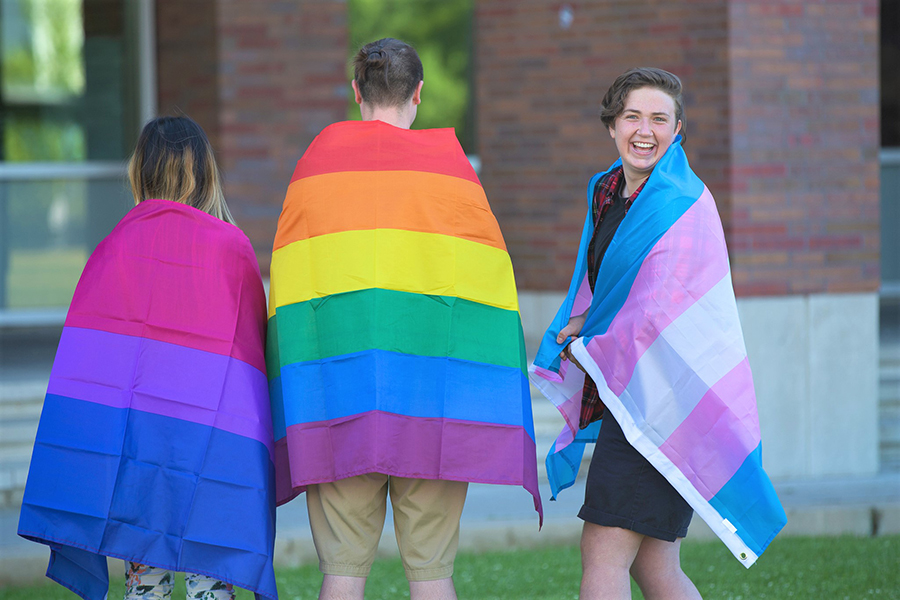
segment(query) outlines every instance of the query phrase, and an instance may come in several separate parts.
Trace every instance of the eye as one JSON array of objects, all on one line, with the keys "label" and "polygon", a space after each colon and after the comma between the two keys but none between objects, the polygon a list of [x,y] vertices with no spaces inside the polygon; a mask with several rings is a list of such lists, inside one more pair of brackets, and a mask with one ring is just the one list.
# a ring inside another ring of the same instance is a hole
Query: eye
[{"label": "eye", "polygon": [[637,115],[633,114],[628,114],[630,115],[623,116],[624,120],[628,120],[633,121],[638,119]]}]

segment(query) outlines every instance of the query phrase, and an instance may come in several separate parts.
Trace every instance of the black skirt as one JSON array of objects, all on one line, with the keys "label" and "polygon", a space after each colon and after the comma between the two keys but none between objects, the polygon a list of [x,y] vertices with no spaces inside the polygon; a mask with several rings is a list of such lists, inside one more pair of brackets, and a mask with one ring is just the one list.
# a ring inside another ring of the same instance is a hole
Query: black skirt
[{"label": "black skirt", "polygon": [[579,518],[598,525],[628,529],[644,535],[670,542],[685,536],[694,511],[672,486],[626,439],[620,427],[607,408],[603,416],[601,427],[587,478],[584,504],[579,513]]}]

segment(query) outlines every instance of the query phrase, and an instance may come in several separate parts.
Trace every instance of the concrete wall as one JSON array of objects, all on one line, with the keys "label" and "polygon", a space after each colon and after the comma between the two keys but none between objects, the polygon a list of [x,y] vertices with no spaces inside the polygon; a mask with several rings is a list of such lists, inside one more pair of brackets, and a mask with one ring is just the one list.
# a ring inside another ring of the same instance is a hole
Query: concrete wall
[{"label": "concrete wall", "polygon": [[763,444],[764,465],[771,476],[777,478],[796,478],[875,474],[878,470],[878,294],[817,294],[813,295],[738,299],[738,305],[756,387]]},{"label": "concrete wall", "polygon": [[[809,479],[822,477],[875,475],[879,470],[878,391],[878,296],[872,293],[741,298],[737,301],[756,389],[765,468],[773,479]],[[530,357],[534,355],[544,331],[554,316],[564,296],[560,293],[525,292],[520,295],[520,308]]]}]

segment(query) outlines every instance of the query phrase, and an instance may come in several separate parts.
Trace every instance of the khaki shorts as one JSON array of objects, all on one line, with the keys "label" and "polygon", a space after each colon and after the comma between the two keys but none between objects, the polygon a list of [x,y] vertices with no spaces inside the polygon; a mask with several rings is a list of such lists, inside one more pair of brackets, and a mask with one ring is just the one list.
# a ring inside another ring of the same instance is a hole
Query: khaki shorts
[{"label": "khaki shorts", "polygon": [[331,575],[366,577],[373,563],[383,528],[386,512],[386,496],[390,492],[396,537],[407,578],[411,581],[428,581],[451,577],[458,544],[460,519],[468,487],[466,482],[404,478],[372,473],[321,484],[309,485],[307,489],[307,503],[311,530],[318,555],[320,572]]}]

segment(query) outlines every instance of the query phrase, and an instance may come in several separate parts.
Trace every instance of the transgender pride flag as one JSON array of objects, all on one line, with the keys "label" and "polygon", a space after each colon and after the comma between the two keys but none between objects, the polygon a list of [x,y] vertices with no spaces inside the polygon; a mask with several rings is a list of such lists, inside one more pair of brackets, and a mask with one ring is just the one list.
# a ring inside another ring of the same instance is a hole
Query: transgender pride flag
[{"label": "transgender pride flag", "polygon": [[372,472],[405,477],[519,485],[530,491],[540,512],[533,425],[523,338],[512,266],[501,233],[478,180],[451,129],[410,131],[376,121],[331,124],[317,137],[298,164],[288,190],[275,241],[272,262],[267,355],[275,433],[277,497],[280,504],[305,490],[305,486]]},{"label": "transgender pride flag", "polygon": [[109,588],[107,556],[179,571],[206,574],[269,598],[277,598],[272,562],[275,530],[273,442],[264,363],[265,298],[257,263],[248,239],[239,229],[194,208],[167,200],[147,200],[134,207],[92,254],[79,281],[65,323],[52,371],[35,443],[19,523],[18,535],[51,547],[48,576],[88,600],[105,599]]},{"label": "transgender pride flag", "polygon": [[[531,379],[562,412],[567,424],[546,460],[554,495],[574,481],[585,442],[595,441],[599,423],[578,431],[584,373],[566,361],[560,361],[556,336],[572,316],[589,310],[581,336],[572,342],[572,352],[597,385],[601,399],[619,422],[629,442],[661,472],[746,567],[752,565],[787,521],[761,460],[761,443],[753,383],[735,301],[723,232],[713,197],[689,167],[679,137],[658,163],[605,253],[593,295],[586,281],[586,252],[594,228],[589,209],[573,279],[566,299],[544,337],[533,366]],[[588,203],[592,201],[593,188],[603,173],[594,176],[588,187]]]}]

